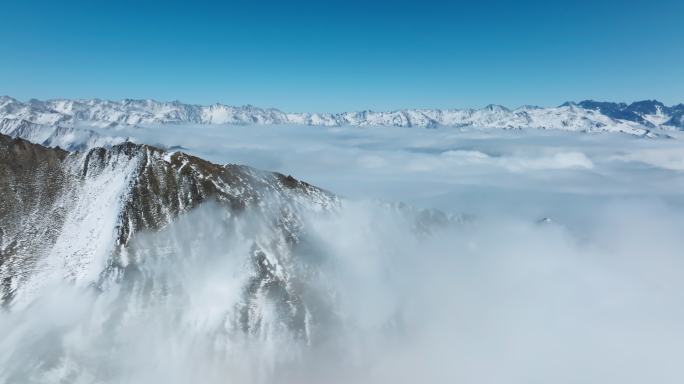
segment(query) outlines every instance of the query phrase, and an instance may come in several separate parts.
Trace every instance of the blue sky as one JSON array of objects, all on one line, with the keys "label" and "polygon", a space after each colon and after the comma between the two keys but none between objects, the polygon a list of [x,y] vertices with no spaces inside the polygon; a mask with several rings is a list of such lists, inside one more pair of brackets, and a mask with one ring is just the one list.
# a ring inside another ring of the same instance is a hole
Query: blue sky
[{"label": "blue sky", "polygon": [[668,104],[684,102],[684,2],[680,0],[624,1],[401,1],[228,1],[224,2],[128,1],[23,1],[5,1],[1,8],[0,39],[0,93],[20,98],[151,98],[198,103],[256,104],[292,111],[331,111],[417,107],[474,107],[495,103],[513,107],[523,104],[556,105],[568,100],[593,99],[625,101],[656,98]]}]

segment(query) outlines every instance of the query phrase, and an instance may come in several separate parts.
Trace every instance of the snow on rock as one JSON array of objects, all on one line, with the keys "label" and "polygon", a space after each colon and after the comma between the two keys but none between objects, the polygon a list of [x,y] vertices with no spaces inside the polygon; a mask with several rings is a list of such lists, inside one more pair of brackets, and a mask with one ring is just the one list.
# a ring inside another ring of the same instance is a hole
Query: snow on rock
[{"label": "snow on rock", "polygon": [[36,266],[36,273],[30,276],[24,289],[20,291],[15,300],[18,306],[30,303],[33,295],[46,285],[67,280],[79,286],[86,286],[96,281],[114,248],[121,209],[130,192],[139,160],[118,151],[114,151],[104,162],[97,164],[89,160],[89,155],[70,158],[65,164],[67,174],[75,178],[56,203],[65,213],[59,234],[51,248]]}]

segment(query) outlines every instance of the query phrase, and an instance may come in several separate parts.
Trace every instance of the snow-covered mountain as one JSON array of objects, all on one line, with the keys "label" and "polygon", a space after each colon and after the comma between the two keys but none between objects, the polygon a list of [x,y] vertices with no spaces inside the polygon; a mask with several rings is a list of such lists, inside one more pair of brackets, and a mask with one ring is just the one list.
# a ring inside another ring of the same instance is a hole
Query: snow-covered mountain
[{"label": "snow-covered mountain", "polygon": [[[275,109],[265,109],[248,105],[239,107],[216,104],[206,106],[186,104],[177,101],[169,102],[160,102],[152,100],[133,100],[111,101],[95,99],[87,100],[51,100],[43,101],[32,99],[25,103],[6,96],[0,98],[0,119],[12,121],[25,121],[42,126],[67,126],[114,127],[118,125],[170,124],[179,123],[208,124],[296,124],[330,126],[372,126],[377,125],[407,127],[464,127],[506,129],[551,129],[586,132],[620,132],[637,135],[653,135],[653,130],[684,129],[684,104],[668,107],[657,101],[643,101],[630,104],[585,101],[547,108],[524,106],[513,110],[497,105],[490,105],[481,109],[409,109],[386,112],[367,111],[336,113],[288,113]],[[13,135],[11,130],[3,128],[3,133]]]}]

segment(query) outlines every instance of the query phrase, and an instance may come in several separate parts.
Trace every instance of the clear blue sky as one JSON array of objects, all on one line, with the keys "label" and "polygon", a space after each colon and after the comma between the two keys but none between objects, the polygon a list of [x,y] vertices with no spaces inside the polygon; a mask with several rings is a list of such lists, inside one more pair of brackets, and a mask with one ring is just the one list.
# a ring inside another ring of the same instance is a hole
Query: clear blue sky
[{"label": "clear blue sky", "polygon": [[684,0],[619,1],[615,0],[575,1],[357,1],[353,0],[184,2],[168,1],[44,1],[18,0],[3,2],[0,12],[0,93],[20,98],[150,98],[198,103],[251,104],[276,107],[290,111],[331,111],[417,107],[473,107],[494,103],[515,107],[522,104],[553,105],[586,98],[622,101],[656,98],[668,104],[684,102]]}]

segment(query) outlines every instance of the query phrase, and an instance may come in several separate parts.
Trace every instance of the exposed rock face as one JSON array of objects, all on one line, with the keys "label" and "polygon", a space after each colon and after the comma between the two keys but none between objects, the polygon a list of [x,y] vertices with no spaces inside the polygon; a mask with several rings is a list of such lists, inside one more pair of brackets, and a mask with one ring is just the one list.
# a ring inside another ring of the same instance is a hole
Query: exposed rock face
[{"label": "exposed rock face", "polygon": [[36,260],[36,255],[47,251],[58,235],[65,216],[64,208],[59,202],[61,196],[65,195],[68,176],[64,166],[68,153],[61,150],[42,147],[20,139],[14,140],[0,134],[0,215],[0,276],[2,283],[2,302],[7,303],[16,288],[16,281],[26,277]]},{"label": "exposed rock face", "polygon": [[106,148],[96,148],[84,153],[71,153],[0,135],[0,192],[4,198],[0,202],[0,276],[3,306],[23,305],[42,286],[53,279],[65,279],[75,284],[105,289],[108,284],[125,282],[132,292],[147,292],[142,288],[157,284],[156,276],[146,275],[140,265],[145,262],[146,247],[136,242],[137,234],[160,231],[179,216],[209,201],[228,218],[237,218],[246,213],[259,222],[261,232],[255,231],[250,254],[252,274],[243,284],[243,297],[231,321],[234,327],[248,333],[260,333],[264,321],[258,303],[261,297],[270,298],[280,316],[277,322],[297,334],[306,335],[305,313],[309,313],[301,297],[302,283],[292,271],[291,249],[297,245],[302,211],[326,211],[340,204],[334,195],[291,177],[238,165],[217,165],[183,153],[167,153],[155,147],[126,143]]}]

